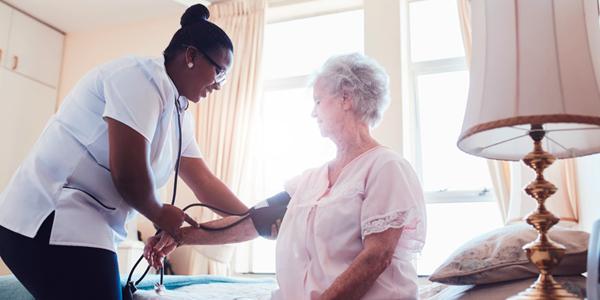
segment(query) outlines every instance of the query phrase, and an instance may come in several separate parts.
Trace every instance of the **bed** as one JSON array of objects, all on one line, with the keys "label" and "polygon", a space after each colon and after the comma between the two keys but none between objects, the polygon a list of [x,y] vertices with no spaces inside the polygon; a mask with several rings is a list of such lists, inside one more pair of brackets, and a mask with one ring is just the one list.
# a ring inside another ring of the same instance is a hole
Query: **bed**
[{"label": "bed", "polygon": [[[419,295],[421,300],[503,300],[524,290],[535,281],[539,271],[530,263],[522,250],[522,246],[536,238],[537,233],[530,225],[513,225],[497,229],[475,238],[462,245],[429,277],[433,284],[420,286]],[[159,296],[153,291],[154,283],[159,280],[159,275],[149,275],[138,286],[138,291],[133,298],[137,300],[169,300],[178,299],[195,300],[214,299],[218,300],[249,299],[259,300],[268,299],[272,291],[278,287],[275,279],[271,277],[252,278],[242,277],[226,277],[209,275],[189,276],[165,276],[164,283],[167,289],[167,295]],[[582,298],[586,297],[586,277],[582,276],[588,268],[588,254],[597,259],[589,261],[591,268],[598,268],[599,246],[598,235],[600,235],[600,223],[596,223],[592,240],[587,232],[555,226],[549,232],[550,238],[566,247],[566,254],[553,273],[556,281],[568,291]],[[13,276],[2,276],[0,280],[0,299],[31,300],[31,296]],[[598,294],[598,284],[594,284],[589,292]],[[589,248],[596,253],[588,253],[589,240],[595,245]],[[124,273],[121,278],[127,278]]]}]

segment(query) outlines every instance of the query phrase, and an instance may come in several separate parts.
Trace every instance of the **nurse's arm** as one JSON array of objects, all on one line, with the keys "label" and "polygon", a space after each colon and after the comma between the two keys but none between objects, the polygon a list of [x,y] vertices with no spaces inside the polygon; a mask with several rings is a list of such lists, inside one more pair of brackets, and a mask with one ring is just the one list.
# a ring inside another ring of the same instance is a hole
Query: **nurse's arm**
[{"label": "nurse's arm", "polygon": [[359,299],[363,297],[380,275],[390,264],[397,244],[400,238],[403,228],[391,228],[379,233],[375,233],[367,235],[364,240],[364,249],[353,261],[350,265],[318,299],[320,300],[341,299]]},{"label": "nurse's arm", "polygon": [[128,126],[116,120],[108,118],[109,148],[109,161],[112,180],[118,192],[128,204],[162,229],[174,236],[179,237],[179,229],[184,221],[196,227],[196,222],[179,208],[161,202],[156,193],[156,188],[154,182],[154,175],[149,163],[150,143],[140,134]]},{"label": "nurse's arm", "polygon": [[[162,267],[162,259],[179,246],[188,245],[218,245],[243,242],[257,238],[259,235],[250,217],[246,219],[239,224],[230,228],[219,231],[212,231],[190,227],[182,227],[182,236],[180,242],[176,242],[172,237],[164,233],[148,238],[144,250],[144,255],[151,266],[158,267]],[[216,228],[221,228],[231,224],[243,218],[239,216],[231,216],[224,218],[207,222],[202,224],[203,227]],[[272,227],[272,235],[277,235],[277,230],[274,224]]]},{"label": "nurse's arm", "polygon": [[[224,183],[220,179],[216,177],[208,167],[202,158],[181,157],[181,161],[179,174],[182,179],[191,189],[194,193],[196,197],[201,203],[212,206],[225,211],[235,213],[243,213],[247,211],[248,207],[242,203]],[[228,215],[215,211],[215,212],[223,217]]]}]

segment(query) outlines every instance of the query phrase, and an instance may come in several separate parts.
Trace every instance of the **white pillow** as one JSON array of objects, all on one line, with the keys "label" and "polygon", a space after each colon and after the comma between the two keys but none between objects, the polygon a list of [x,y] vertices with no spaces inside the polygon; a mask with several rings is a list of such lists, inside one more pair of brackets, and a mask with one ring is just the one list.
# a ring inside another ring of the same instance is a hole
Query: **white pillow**
[{"label": "white pillow", "polygon": [[[525,244],[532,242],[537,238],[537,232],[531,225],[514,225],[500,228],[479,236],[467,242],[460,247],[439,267],[435,271],[428,280],[453,285],[481,284],[498,282],[539,276],[539,271],[528,259],[522,248]],[[566,252],[561,262],[553,271],[552,275],[577,275],[586,272],[587,251],[589,238],[589,233],[577,230],[554,226],[549,233],[550,239],[566,247]]]}]

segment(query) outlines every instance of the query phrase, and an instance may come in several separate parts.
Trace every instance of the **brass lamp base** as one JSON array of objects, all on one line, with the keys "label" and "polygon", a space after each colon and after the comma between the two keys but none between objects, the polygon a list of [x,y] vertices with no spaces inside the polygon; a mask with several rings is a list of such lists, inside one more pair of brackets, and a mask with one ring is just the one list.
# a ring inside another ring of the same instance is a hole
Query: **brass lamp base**
[{"label": "brass lamp base", "polygon": [[535,283],[526,290],[518,294],[507,299],[508,300],[545,300],[552,299],[571,300],[581,299],[567,291],[555,282],[551,274],[553,269],[557,266],[562,259],[565,253],[565,247],[552,241],[548,236],[548,232],[550,228],[560,221],[560,218],[548,211],[545,206],[546,199],[556,192],[557,188],[552,184],[544,179],[543,175],[543,171],[555,161],[555,157],[542,149],[541,142],[545,134],[542,125],[532,125],[529,134],[534,141],[534,150],[525,157],[522,161],[536,172],[536,179],[533,181],[524,189],[526,193],[537,200],[538,204],[537,210],[533,211],[526,216],[526,222],[536,228],[538,232],[538,238],[534,241],[528,244],[523,247],[529,259],[540,271],[540,275]]},{"label": "brass lamp base", "polygon": [[540,278],[529,288],[515,296],[510,297],[506,300],[529,300],[533,299],[540,300],[552,299],[569,300],[581,300],[581,299],[572,294],[568,292],[561,286],[555,283],[553,279],[549,277],[549,280],[542,280],[540,275]]}]

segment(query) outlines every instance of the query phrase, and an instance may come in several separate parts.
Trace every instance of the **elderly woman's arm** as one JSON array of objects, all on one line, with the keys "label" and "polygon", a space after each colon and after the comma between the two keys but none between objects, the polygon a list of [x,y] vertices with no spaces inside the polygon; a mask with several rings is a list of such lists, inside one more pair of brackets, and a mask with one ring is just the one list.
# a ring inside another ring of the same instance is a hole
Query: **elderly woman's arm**
[{"label": "elderly woman's arm", "polygon": [[342,273],[326,291],[319,298],[319,300],[342,299],[359,299],[363,297],[380,275],[390,264],[397,244],[400,238],[403,229],[390,228],[380,233],[374,233],[366,236],[364,242],[364,250],[359,254],[346,271]]},{"label": "elderly woman's arm", "polygon": [[[181,228],[182,236],[181,240],[177,241],[164,232],[148,238],[144,250],[144,255],[151,266],[162,267],[162,259],[180,246],[187,245],[218,245],[243,242],[257,238],[259,235],[251,219],[248,218],[237,225],[224,230],[212,231],[190,227],[185,227]],[[205,227],[214,228],[220,228],[225,227],[238,221],[243,217],[237,216],[231,216],[211,221],[201,224]],[[281,222],[279,219],[271,227],[271,235],[264,238],[276,239]]]}]

